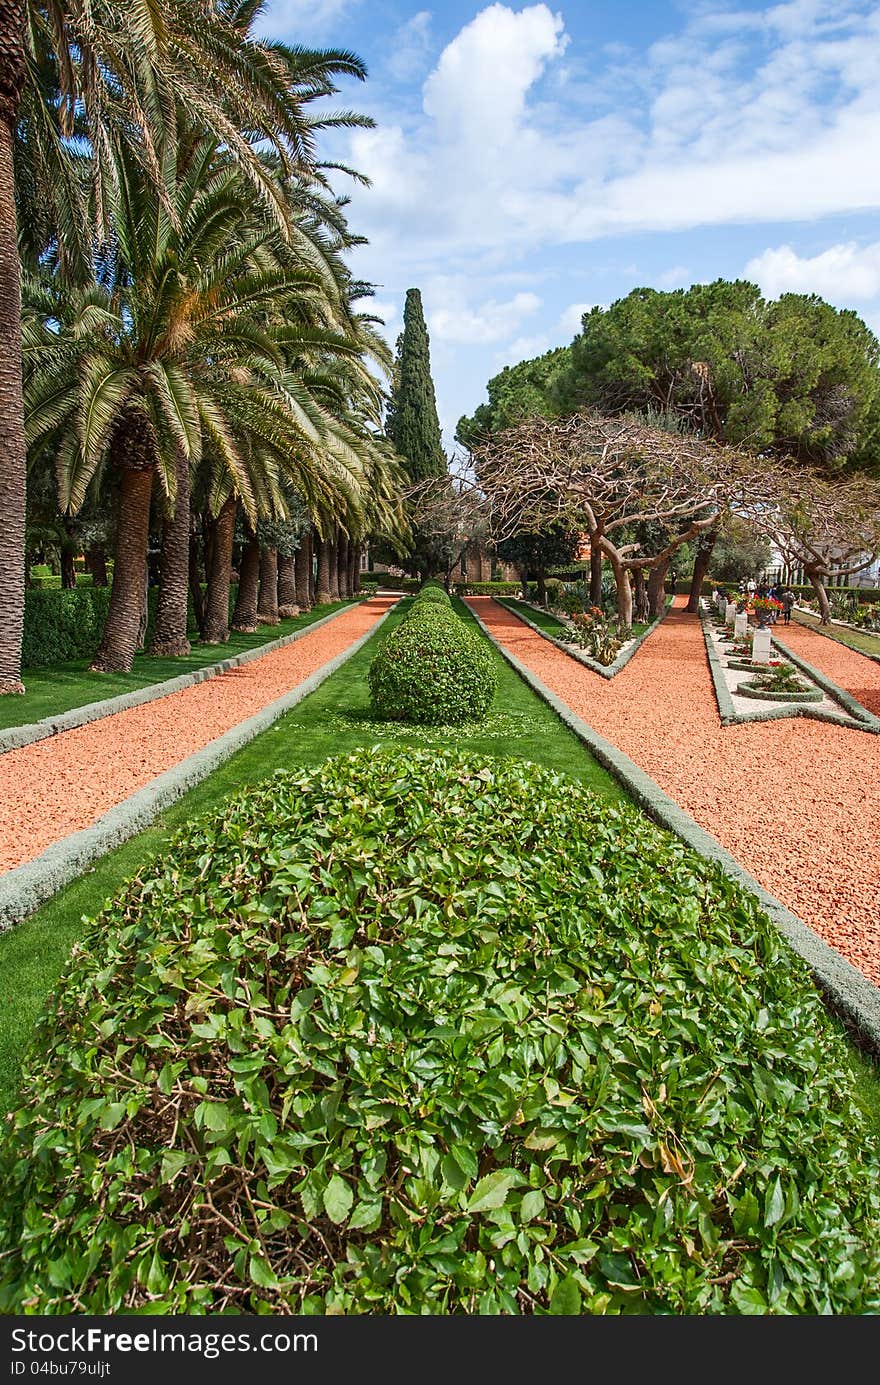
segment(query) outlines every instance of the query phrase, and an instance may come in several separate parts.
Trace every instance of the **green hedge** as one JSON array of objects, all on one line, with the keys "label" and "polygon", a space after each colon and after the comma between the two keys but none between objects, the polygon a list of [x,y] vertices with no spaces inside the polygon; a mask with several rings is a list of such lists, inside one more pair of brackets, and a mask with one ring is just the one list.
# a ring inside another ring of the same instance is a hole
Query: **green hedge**
[{"label": "green hedge", "polygon": [[398,576],[387,573],[368,570],[360,574],[361,581],[371,584],[375,583],[379,586],[389,590],[413,592],[418,591],[421,585],[418,579]]},{"label": "green hedge", "polygon": [[876,1137],[859,1109],[844,1042],[807,975],[751,896],[628,804],[613,807],[575,782],[524,762],[430,750],[371,748],[300,773],[280,772],[184,828],[157,862],[134,878],[92,925],[44,1012],[0,1150],[0,1313],[201,1313],[512,1315],[876,1315],[880,1309],[880,1173]]},{"label": "green hedge", "polygon": [[74,589],[32,588],[25,592],[25,615],[22,660],[25,667],[45,667],[58,663],[91,658],[98,649],[110,600],[110,588],[78,587]]},{"label": "green hedge", "polygon": [[513,595],[522,590],[522,582],[499,582],[455,582],[452,587],[457,595]]}]

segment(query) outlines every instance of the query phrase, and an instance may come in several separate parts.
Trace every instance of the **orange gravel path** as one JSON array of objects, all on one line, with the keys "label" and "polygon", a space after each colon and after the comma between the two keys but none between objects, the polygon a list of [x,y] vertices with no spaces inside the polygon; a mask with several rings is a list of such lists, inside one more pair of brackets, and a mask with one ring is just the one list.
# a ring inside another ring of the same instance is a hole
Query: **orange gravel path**
[{"label": "orange gravel path", "polygon": [[[602,736],[628,755],[730,852],[753,877],[877,985],[880,978],[880,737],[803,718],[721,728],[699,618],[685,613],[683,597],[620,674],[608,682],[577,663],[488,597],[467,601],[501,643]],[[846,665],[831,642],[805,631],[810,643],[803,655],[868,704],[865,690],[880,668],[864,658],[867,671],[849,663],[859,655],[846,650]],[[797,634],[791,626],[784,634],[795,649]]]},{"label": "orange gravel path", "polygon": [[792,622],[789,626],[777,625],[774,632],[799,656],[832,679],[837,685],[849,693],[875,715],[880,716],[880,664],[836,640],[818,634],[809,628]]},{"label": "orange gravel path", "polygon": [[32,860],[54,842],[95,823],[104,813],[195,752],[291,690],[370,630],[399,597],[367,599],[291,644],[200,683],[0,756],[0,873]]}]

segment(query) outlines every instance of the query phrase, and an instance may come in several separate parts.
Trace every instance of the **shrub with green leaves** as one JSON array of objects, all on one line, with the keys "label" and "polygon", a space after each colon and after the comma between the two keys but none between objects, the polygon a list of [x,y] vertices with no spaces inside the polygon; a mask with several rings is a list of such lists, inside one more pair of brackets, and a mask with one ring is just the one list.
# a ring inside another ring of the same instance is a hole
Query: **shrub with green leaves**
[{"label": "shrub with green leaves", "polygon": [[435,603],[441,605],[451,605],[450,598],[448,594],[443,587],[436,584],[426,584],[420,590],[416,598],[416,604],[421,603]]},{"label": "shrub with green leaves", "polygon": [[750,895],[629,806],[612,807],[575,782],[524,762],[409,748],[360,751],[301,774],[282,772],[181,832],[161,860],[132,881],[90,928],[42,1021],[0,1156],[0,1311],[407,1313],[875,1314],[880,1308],[877,1147],[856,1106],[843,1043],[808,978]]},{"label": "shrub with green leaves", "polygon": [[405,619],[382,641],[370,666],[368,678],[373,712],[377,717],[425,725],[456,725],[485,718],[497,690],[497,673],[490,647],[484,638],[466,625],[451,608],[439,602],[417,601]]}]

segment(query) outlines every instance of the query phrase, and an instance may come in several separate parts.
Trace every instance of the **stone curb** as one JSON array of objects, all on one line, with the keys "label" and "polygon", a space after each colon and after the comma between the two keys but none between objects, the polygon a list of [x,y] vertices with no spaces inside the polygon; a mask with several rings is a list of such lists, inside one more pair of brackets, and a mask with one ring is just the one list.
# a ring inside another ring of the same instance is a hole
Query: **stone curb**
[{"label": "stone curb", "polygon": [[474,613],[484,633],[525,682],[542,698],[653,820],[667,829],[706,859],[714,862],[756,898],[795,954],[806,964],[829,1005],[854,1030],[859,1043],[880,1057],[880,991],[858,970],[748,874],[725,848],[704,829],[637,765],[580,718],[492,635],[481,618]]},{"label": "stone curb", "polygon": [[191,755],[106,812],[97,822],[49,846],[40,856],[0,876],[0,932],[9,931],[66,884],[84,873],[94,861],[150,824],[162,809],[168,806],[311,693],[364,646],[380,628],[393,606],[363,635],[293,689]]},{"label": "stone curb", "polygon": [[672,606],[671,600],[668,599],[663,611],[628,648],[619,655],[611,665],[602,665],[567,643],[555,638],[508,604],[504,597],[492,597],[491,599],[514,615],[531,629],[570,657],[605,679],[611,679],[625,667],[638,651],[642,644],[667,615]]},{"label": "stone curb", "polygon": [[128,709],[147,703],[196,684],[293,643],[337,617],[357,603],[349,601],[337,610],[330,612],[302,629],[202,668],[131,692],[93,702],[57,715],[52,715],[37,722],[0,730],[0,754],[12,749],[17,749]]},{"label": "stone curb", "polygon": [[809,703],[793,704],[748,713],[736,711],[724,676],[720,657],[711,638],[709,617],[701,611],[700,616],[710,671],[722,726],[727,726],[800,717],[805,717],[834,725],[875,734],[880,733],[880,721],[842,690],[788,650],[776,640],[772,641],[783,654],[810,676],[814,677],[823,690],[843,704],[858,709],[858,716],[813,706]]}]

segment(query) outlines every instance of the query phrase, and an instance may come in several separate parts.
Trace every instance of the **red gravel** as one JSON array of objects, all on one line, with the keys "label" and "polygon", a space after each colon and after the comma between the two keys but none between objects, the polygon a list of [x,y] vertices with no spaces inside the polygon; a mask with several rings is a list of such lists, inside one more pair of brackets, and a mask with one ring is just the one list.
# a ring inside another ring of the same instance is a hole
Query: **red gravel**
[{"label": "red gravel", "polygon": [[400,597],[392,596],[367,599],[292,644],[188,688],[0,756],[0,872],[32,860],[54,842],[95,823],[104,813],[198,750],[288,692],[365,634]]},{"label": "red gravel", "polygon": [[[753,877],[877,985],[880,980],[880,737],[803,718],[721,728],[699,618],[683,612],[684,598],[648,638],[632,661],[610,682],[590,672],[487,597],[468,600],[499,641],[600,734],[630,757],[732,854]],[[809,662],[822,669],[867,706],[870,688],[880,688],[880,666],[823,638],[791,627],[783,635]]]},{"label": "red gravel", "polygon": [[793,652],[829,677],[875,715],[880,716],[880,665],[839,641],[817,634],[808,627],[793,622],[788,626],[775,627],[779,637]]}]

